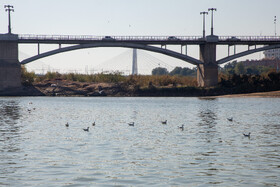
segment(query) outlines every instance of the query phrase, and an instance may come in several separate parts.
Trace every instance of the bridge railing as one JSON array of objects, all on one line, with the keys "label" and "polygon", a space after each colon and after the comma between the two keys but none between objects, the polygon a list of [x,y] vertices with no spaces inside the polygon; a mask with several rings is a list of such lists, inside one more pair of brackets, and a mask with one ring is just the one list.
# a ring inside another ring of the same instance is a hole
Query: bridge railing
[{"label": "bridge railing", "polygon": [[219,40],[222,41],[227,41],[232,40],[232,41],[236,40],[245,41],[280,41],[280,36],[219,36]]},{"label": "bridge railing", "polygon": [[133,41],[131,40],[138,41],[154,41],[173,40],[183,40],[188,41],[201,40],[201,36],[103,36],[83,35],[39,35],[26,34],[22,35],[18,35],[19,40],[94,40],[99,40],[110,39],[126,41]]},{"label": "bridge railing", "polygon": [[[40,35],[25,34],[21,35],[18,35],[18,39],[21,40],[36,40],[40,41],[44,40],[63,41],[96,41],[107,40],[128,41],[181,41],[199,41],[203,40],[201,36],[105,36],[83,35]],[[219,36],[219,41],[245,41],[243,42],[250,41],[280,41],[280,36]]]}]

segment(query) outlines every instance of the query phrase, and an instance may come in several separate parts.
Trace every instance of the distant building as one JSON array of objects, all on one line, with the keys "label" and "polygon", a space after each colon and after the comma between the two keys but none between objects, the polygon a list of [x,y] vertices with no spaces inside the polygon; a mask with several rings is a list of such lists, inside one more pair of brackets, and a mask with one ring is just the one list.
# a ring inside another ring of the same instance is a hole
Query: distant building
[{"label": "distant building", "polygon": [[250,60],[242,61],[242,63],[245,67],[256,66],[261,66],[270,67],[276,69],[278,73],[280,66],[280,58],[264,58],[266,59],[258,60]]},{"label": "distant building", "polygon": [[265,51],[264,52],[265,59],[273,59],[277,58],[280,59],[280,49],[273,49]]}]

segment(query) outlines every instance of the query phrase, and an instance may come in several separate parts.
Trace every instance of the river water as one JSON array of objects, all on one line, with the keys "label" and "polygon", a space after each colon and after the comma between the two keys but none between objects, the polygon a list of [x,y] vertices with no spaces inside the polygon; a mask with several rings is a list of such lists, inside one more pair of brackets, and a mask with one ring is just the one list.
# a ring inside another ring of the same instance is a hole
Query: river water
[{"label": "river water", "polygon": [[[280,98],[226,98],[210,99],[188,98],[119,98],[33,97],[11,98],[1,97],[0,102],[0,186],[130,186],[280,186]],[[89,132],[83,131],[85,127],[90,127]],[[250,138],[242,135],[251,132]],[[177,127],[184,124],[183,131]],[[134,122],[134,126],[129,126],[128,122]],[[167,125],[160,123],[167,119]],[[232,116],[233,121],[226,120]],[[91,126],[95,120],[96,126]],[[68,121],[69,127],[64,126]]]}]

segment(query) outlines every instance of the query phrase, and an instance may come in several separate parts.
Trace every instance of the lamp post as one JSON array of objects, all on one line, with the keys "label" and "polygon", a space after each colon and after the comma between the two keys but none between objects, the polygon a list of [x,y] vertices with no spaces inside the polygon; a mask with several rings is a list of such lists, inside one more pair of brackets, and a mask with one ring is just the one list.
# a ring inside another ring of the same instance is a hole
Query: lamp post
[{"label": "lamp post", "polygon": [[205,15],[208,15],[208,12],[207,12],[203,11],[205,12],[200,12],[200,15],[203,15],[203,38],[205,38]]},{"label": "lamp post", "polygon": [[212,11],[211,18],[211,35],[213,35],[213,12],[218,10],[215,8],[209,8],[208,11]]},{"label": "lamp post", "polygon": [[11,18],[10,13],[11,11],[14,12],[14,8],[13,10],[14,7],[10,5],[6,5],[3,7],[7,10],[5,11],[8,11],[8,33],[11,34]]},{"label": "lamp post", "polygon": [[277,32],[276,27],[277,29],[276,24],[276,20],[277,22],[276,16],[274,16],[274,20],[275,30],[275,36],[277,36]]}]

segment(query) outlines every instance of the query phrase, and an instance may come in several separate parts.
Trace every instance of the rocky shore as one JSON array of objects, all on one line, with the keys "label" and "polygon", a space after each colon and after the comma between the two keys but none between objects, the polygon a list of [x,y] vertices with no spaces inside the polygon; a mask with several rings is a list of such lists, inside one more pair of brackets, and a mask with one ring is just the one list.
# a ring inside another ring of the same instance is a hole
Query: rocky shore
[{"label": "rocky shore", "polygon": [[8,90],[1,92],[0,91],[0,96],[125,96],[125,92],[122,92],[122,88],[121,86],[117,84],[101,83],[86,83],[76,82],[64,80],[49,80],[41,82],[37,83],[33,83],[32,85],[23,85],[21,88]]},{"label": "rocky shore", "polygon": [[222,89],[207,89],[192,87],[175,87],[171,85],[169,86],[158,88],[151,85],[147,88],[141,88],[138,86],[126,85],[122,83],[86,83],[63,80],[47,80],[42,82],[41,82],[23,86],[21,88],[2,91],[0,92],[0,96],[75,96],[86,97],[84,96],[93,97],[107,96],[118,97],[142,97],[184,97],[280,97],[280,91],[266,92],[257,93],[237,94],[233,94],[226,92]]}]

